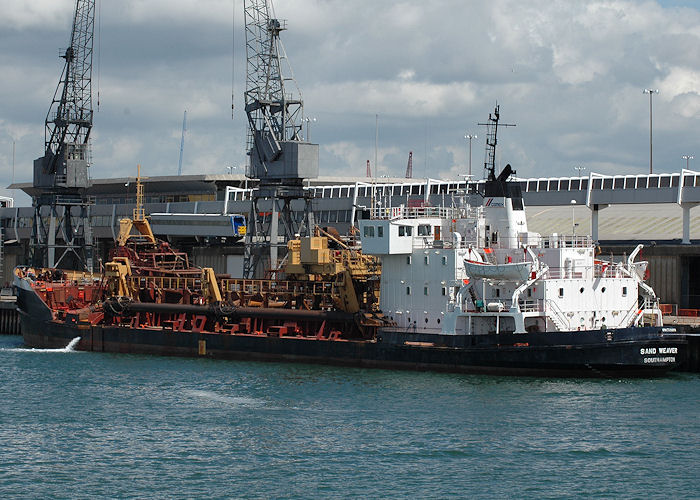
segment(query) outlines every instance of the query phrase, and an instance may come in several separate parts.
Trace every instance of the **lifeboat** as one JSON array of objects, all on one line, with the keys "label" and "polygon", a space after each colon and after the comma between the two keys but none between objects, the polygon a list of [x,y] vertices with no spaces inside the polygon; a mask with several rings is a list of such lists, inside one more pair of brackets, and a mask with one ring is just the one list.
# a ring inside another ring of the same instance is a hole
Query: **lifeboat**
[{"label": "lifeboat", "polygon": [[480,278],[510,281],[526,281],[532,272],[532,263],[528,262],[496,264],[481,262],[465,259],[464,262],[466,274],[471,278]]}]

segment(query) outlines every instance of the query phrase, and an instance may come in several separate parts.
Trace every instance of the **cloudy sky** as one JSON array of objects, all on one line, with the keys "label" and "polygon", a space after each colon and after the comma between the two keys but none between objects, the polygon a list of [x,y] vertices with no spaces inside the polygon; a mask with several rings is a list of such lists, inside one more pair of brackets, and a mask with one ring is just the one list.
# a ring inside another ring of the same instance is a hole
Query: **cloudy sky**
[{"label": "cloudy sky", "polygon": [[[370,0],[276,0],[276,15],[288,23],[282,39],[304,98],[306,115],[316,119],[311,128],[311,141],[320,143],[321,174],[364,177],[368,158],[374,165],[376,116],[378,120],[378,175],[404,176],[409,151],[413,151],[415,177],[457,178],[468,170],[466,132],[479,135],[473,143],[473,173],[482,176],[485,130],[480,126],[498,101],[503,122],[518,124],[499,134],[499,162],[512,164],[520,177],[577,175],[574,166],[605,174],[646,173],[649,167],[649,97],[641,92],[644,87],[660,89],[654,100],[654,172],[676,172],[685,166],[684,154],[695,154],[700,163],[700,0],[489,0],[406,0],[393,2]],[[99,105],[94,121],[92,178],[133,175],[139,162],[145,175],[177,174],[183,111],[187,110],[188,123],[182,173],[226,173],[227,167],[245,164],[246,117],[243,108],[245,60],[243,0],[98,0],[99,34],[95,39],[93,94]],[[0,28],[0,186],[12,181],[12,146],[15,142],[15,181],[31,181],[31,160],[43,154],[43,123],[63,66],[58,51],[69,43],[74,0],[4,0]]]}]

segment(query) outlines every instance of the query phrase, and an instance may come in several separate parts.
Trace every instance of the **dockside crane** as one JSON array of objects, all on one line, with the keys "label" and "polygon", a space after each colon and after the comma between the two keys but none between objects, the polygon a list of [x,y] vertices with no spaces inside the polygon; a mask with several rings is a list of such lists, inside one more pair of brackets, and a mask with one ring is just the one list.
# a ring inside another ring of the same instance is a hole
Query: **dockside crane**
[{"label": "dockside crane", "polygon": [[45,154],[33,162],[33,194],[34,217],[31,244],[31,259],[34,266],[82,268],[92,272],[93,265],[93,241],[89,218],[90,207],[95,200],[86,193],[91,184],[89,173],[90,159],[89,139],[93,121],[92,94],[91,85],[95,6],[95,0],[76,0],[69,48],[59,56],[65,60],[64,67],[45,121]]},{"label": "dockside crane", "polygon": [[286,29],[286,22],[275,17],[272,2],[268,0],[244,0],[247,69],[246,74],[245,108],[249,124],[247,143],[249,162],[246,173],[247,177],[259,180],[258,186],[251,195],[251,207],[245,247],[243,275],[247,278],[259,277],[267,267],[274,275],[279,265],[278,257],[286,251],[288,241],[311,233],[314,227],[311,192],[304,188],[304,180],[318,177],[318,145],[307,142],[302,135],[304,116],[302,95],[294,78],[279,34]]}]

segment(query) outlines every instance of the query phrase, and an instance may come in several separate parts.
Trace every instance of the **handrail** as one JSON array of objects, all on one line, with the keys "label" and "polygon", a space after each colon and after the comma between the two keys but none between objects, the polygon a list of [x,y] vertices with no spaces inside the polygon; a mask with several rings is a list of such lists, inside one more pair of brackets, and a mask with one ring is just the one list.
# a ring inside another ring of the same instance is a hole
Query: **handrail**
[{"label": "handrail", "polygon": [[551,316],[554,320],[555,317],[561,324],[561,326],[571,331],[571,326],[570,322],[566,317],[566,316],[556,303],[551,299],[546,299],[546,303],[550,306],[548,312],[553,313]]}]

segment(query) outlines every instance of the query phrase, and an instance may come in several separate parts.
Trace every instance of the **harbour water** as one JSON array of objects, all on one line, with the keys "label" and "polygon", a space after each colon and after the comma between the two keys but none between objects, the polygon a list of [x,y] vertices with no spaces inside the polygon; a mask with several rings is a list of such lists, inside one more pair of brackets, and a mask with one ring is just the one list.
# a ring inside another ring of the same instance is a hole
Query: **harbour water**
[{"label": "harbour water", "polygon": [[489,498],[700,498],[700,375],[678,374],[655,380],[606,380],[515,378],[358,369],[295,364],[222,361],[25,349],[19,336],[0,336],[0,497],[7,498]]}]

